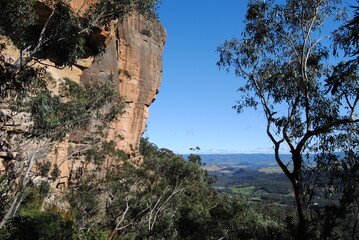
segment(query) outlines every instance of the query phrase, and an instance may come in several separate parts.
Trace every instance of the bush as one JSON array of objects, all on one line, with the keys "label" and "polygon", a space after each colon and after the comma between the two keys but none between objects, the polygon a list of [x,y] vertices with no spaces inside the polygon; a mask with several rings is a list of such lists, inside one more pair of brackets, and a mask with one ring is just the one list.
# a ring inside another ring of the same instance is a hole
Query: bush
[{"label": "bush", "polygon": [[68,219],[59,213],[52,213],[40,211],[34,211],[28,215],[23,215],[17,216],[12,219],[7,223],[5,228],[0,233],[0,239],[7,240],[49,240],[47,239],[65,240],[72,239],[74,230],[74,222],[70,219]]}]

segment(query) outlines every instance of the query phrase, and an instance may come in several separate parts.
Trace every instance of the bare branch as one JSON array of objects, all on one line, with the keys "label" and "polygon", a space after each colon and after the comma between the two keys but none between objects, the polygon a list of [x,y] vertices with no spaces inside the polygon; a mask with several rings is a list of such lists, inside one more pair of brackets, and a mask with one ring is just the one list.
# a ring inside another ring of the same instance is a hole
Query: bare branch
[{"label": "bare branch", "polygon": [[[120,226],[124,220],[126,215],[129,210],[131,206],[130,204],[129,206],[129,200],[127,195],[125,198],[126,204],[126,208],[121,217],[121,218],[117,224],[115,228],[112,232],[109,238],[109,240],[111,240],[113,238],[117,231],[122,230],[124,226],[120,227]],[[126,227],[130,225],[131,224],[127,224]]]},{"label": "bare branch", "polygon": [[287,133],[288,131],[289,124],[293,122],[295,115],[297,111],[297,109],[299,102],[300,99],[299,96],[297,96],[294,102],[286,123],[283,128],[283,137],[289,146],[292,152],[293,150],[294,152],[295,148]]}]

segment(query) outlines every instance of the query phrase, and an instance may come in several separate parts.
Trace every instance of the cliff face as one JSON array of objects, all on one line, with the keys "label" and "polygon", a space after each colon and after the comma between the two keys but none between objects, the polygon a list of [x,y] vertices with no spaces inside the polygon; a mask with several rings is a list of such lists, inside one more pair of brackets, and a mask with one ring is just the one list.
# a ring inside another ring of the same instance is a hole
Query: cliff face
[{"label": "cliff face", "polygon": [[116,127],[127,140],[123,147],[128,148],[128,143],[137,146],[139,139],[144,132],[148,115],[148,109],[151,103],[156,99],[156,95],[159,91],[162,74],[162,52],[166,36],[163,27],[157,22],[148,22],[143,16],[135,15],[125,20],[126,24],[121,25],[118,32],[119,42],[119,68],[121,73],[119,77],[120,81],[119,85],[120,95],[123,96],[128,105],[127,109],[128,113],[122,116]]},{"label": "cliff face", "polygon": [[83,70],[80,76],[80,83],[86,83],[106,81],[110,73],[118,84],[118,89],[126,104],[125,114],[112,124],[112,130],[109,134],[109,139],[113,139],[115,135],[121,135],[124,139],[117,142],[119,147],[126,151],[131,151],[131,148],[138,146],[139,140],[144,132],[148,115],[148,109],[152,102],[156,99],[156,95],[159,91],[162,74],[162,53],[166,37],[166,34],[164,29],[157,19],[151,21],[135,12],[116,27],[112,26],[106,40],[107,46],[105,53],[94,59],[91,65]]},{"label": "cliff face", "polygon": [[[106,47],[105,52],[93,58],[83,59],[79,60],[75,65],[70,68],[59,69],[51,67],[47,67],[47,71],[56,80],[66,77],[80,84],[102,82],[107,81],[111,76],[121,96],[126,103],[125,113],[115,121],[111,123],[110,129],[106,134],[106,140],[114,140],[117,146],[126,152],[130,152],[138,147],[140,138],[144,132],[148,115],[148,109],[152,102],[156,99],[156,95],[159,91],[162,74],[162,53],[166,38],[166,33],[160,22],[156,19],[149,19],[135,12],[120,22],[113,21],[106,29],[99,30],[96,34],[96,39],[104,42]],[[82,134],[80,133],[69,135],[63,142],[57,144],[56,149],[56,153],[50,155],[52,164],[59,166],[60,174],[60,178],[55,184],[59,189],[59,186],[66,186],[71,174],[80,167],[84,167],[84,163],[72,161],[65,161],[80,144],[77,136]],[[83,0],[75,0],[70,3],[81,14],[80,10],[86,8]],[[25,122],[23,119],[18,119],[11,128],[22,129]],[[13,58],[18,54],[17,50],[12,50],[6,54]],[[7,153],[1,153],[0,149],[0,158]],[[0,160],[0,168],[4,168],[3,167]],[[40,7],[44,5],[39,1]],[[42,7],[41,11],[47,10]],[[52,63],[46,60],[45,63]],[[47,16],[44,11],[43,15]]]},{"label": "cliff face", "polygon": [[[59,70],[54,68],[50,70],[53,76],[62,77],[67,77],[82,84],[88,83],[103,82],[108,80],[109,76],[112,76],[118,88],[120,95],[126,103],[125,113],[120,116],[117,120],[111,123],[110,129],[107,135],[107,140],[114,140],[119,148],[127,152],[131,152],[138,147],[139,141],[145,130],[149,107],[155,99],[160,87],[162,75],[162,53],[166,38],[166,32],[158,20],[149,20],[137,13],[134,13],[119,24],[113,24],[108,32],[102,32],[101,34],[106,37],[105,41],[107,46],[104,53],[92,59],[85,59],[78,62],[78,65],[70,69]],[[59,188],[66,188],[67,186],[70,174],[84,167],[84,164],[80,162],[69,161],[63,162],[63,160],[72,153],[74,149],[78,148],[78,143],[76,133],[58,146],[58,151],[55,157],[55,164],[60,165],[60,169],[61,176],[55,185]]]}]

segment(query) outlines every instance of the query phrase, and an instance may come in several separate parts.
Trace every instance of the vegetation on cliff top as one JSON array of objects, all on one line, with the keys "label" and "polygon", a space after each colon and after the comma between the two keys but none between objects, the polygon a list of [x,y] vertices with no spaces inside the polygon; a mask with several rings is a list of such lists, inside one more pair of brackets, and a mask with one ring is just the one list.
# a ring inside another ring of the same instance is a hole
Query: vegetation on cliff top
[{"label": "vegetation on cliff top", "polygon": [[[253,209],[243,200],[234,196],[218,194],[209,185],[214,182],[200,166],[200,158],[196,156],[197,162],[186,160],[167,149],[160,149],[146,139],[142,139],[139,149],[144,159],[143,165],[135,166],[127,161],[125,156],[111,144],[100,148],[90,154],[91,157],[104,155],[111,158],[117,163],[100,179],[94,176],[88,176],[65,192],[71,208],[65,213],[56,206],[48,206],[45,212],[41,210],[42,202],[46,194],[40,187],[32,186],[31,192],[24,201],[18,216],[10,220],[0,234],[3,239],[50,239],[55,236],[59,239],[219,239],[291,239],[293,222],[290,215],[286,216],[283,208],[269,205],[258,210]],[[61,228],[61,236],[56,232]]]}]

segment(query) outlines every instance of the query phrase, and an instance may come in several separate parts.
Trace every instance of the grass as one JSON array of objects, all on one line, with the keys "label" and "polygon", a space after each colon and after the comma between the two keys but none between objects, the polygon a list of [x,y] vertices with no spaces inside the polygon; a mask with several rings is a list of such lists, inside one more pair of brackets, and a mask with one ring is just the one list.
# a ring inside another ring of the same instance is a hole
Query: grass
[{"label": "grass", "polygon": [[259,172],[270,173],[283,173],[281,168],[279,167],[267,167],[259,169]]},{"label": "grass", "polygon": [[230,188],[233,193],[240,193],[246,195],[253,195],[255,193],[256,189],[257,188],[253,186],[247,187],[242,187],[237,185],[235,186],[234,186]]}]

